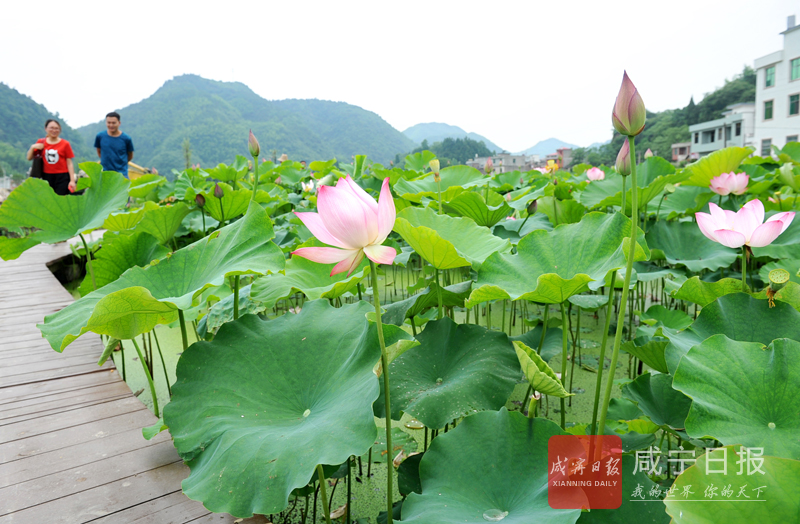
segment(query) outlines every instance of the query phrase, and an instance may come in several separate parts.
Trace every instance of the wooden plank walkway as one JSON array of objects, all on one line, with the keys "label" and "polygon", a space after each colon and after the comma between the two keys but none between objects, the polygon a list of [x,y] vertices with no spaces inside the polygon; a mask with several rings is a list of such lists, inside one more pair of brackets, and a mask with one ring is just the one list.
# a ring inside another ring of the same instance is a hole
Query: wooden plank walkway
[{"label": "wooden plank walkway", "polygon": [[[238,520],[228,515],[211,513],[200,504],[182,495],[180,483],[190,473],[178,456],[166,431],[148,442],[141,436],[141,428],[153,424],[157,419],[132,393],[116,371],[110,358],[101,368],[96,363],[103,349],[99,336],[86,334],[60,354],[52,350],[35,325],[45,317],[74,301],[48,269],[47,263],[71,253],[67,244],[37,246],[15,261],[0,261],[0,524],[15,523],[138,523],[142,524],[231,523]],[[249,523],[267,522],[261,516],[242,521]]]}]

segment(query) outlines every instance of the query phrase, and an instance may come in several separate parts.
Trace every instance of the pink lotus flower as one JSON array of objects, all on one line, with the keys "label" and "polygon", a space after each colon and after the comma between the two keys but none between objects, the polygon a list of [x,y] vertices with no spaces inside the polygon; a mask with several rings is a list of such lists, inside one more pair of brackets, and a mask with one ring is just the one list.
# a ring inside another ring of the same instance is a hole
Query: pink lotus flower
[{"label": "pink lotus flower", "polygon": [[795,212],[782,212],[774,215],[764,222],[764,206],[760,200],[755,199],[747,203],[737,212],[722,209],[713,203],[709,203],[711,214],[700,212],[696,213],[697,223],[702,233],[709,239],[731,248],[738,248],[744,245],[752,247],[764,247],[770,244],[783,232],[788,228],[794,218]]},{"label": "pink lotus flower", "polygon": [[586,172],[587,178],[591,181],[595,181],[604,180],[606,174],[602,170],[596,167],[593,167]]},{"label": "pink lotus flower", "polygon": [[484,170],[487,175],[491,174],[493,171],[493,162],[491,157],[487,159],[487,160],[484,167]]},{"label": "pink lotus flower", "polygon": [[746,191],[749,180],[749,176],[745,173],[724,173],[711,179],[710,184],[710,188],[713,192],[723,196],[730,194],[741,195]]},{"label": "pink lotus flower", "polygon": [[348,276],[357,268],[365,255],[374,262],[380,264],[391,264],[397,254],[393,248],[381,245],[392,230],[397,215],[389,186],[389,178],[384,179],[378,203],[348,176],[338,180],[336,186],[319,186],[317,203],[318,213],[311,212],[295,213],[318,240],[336,247],[308,247],[295,250],[292,254],[323,264],[337,263],[331,272],[331,276],[347,271]]}]

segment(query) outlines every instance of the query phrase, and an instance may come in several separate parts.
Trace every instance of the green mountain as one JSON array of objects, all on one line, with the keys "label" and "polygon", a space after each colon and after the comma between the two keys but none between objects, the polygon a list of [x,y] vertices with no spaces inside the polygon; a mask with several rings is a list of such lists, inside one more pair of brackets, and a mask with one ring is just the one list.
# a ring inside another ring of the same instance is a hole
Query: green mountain
[{"label": "green mountain", "polygon": [[62,128],[61,137],[70,142],[78,162],[96,158],[91,149],[85,145],[85,141],[79,134],[60,119],[57,114],[50,113],[44,106],[35,102],[28,96],[24,95],[0,82],[0,168],[3,173],[14,174],[26,173],[31,163],[24,158],[28,149],[36,140],[45,136],[44,125],[47,119],[56,119],[60,121]]},{"label": "green mountain", "polygon": [[[387,164],[395,155],[412,149],[414,144],[376,114],[346,103],[315,100],[288,100],[272,101],[261,98],[242,83],[213,81],[194,75],[183,75],[168,81],[150,97],[140,102],[118,110],[121,115],[121,129],[132,137],[135,148],[134,162],[147,167],[156,167],[162,172],[185,167],[182,145],[187,138],[191,146],[191,162],[213,167],[221,162],[231,162],[237,154],[247,155],[247,132],[251,129],[261,144],[262,158],[285,153],[293,160],[324,160],[335,158],[347,162],[356,154],[366,154],[373,160]],[[86,143],[91,146],[97,133],[106,130],[102,121],[79,129]]]},{"label": "green mountain", "polygon": [[[671,161],[671,144],[690,141],[689,125],[718,119],[729,105],[754,101],[756,88],[756,72],[746,65],[741,74],[726,82],[722,87],[705,95],[699,103],[695,104],[694,99],[690,99],[689,104],[683,108],[667,110],[657,113],[647,112],[647,120],[643,132],[636,137],[636,146],[637,156],[642,155],[649,148],[656,155]],[[595,165],[613,165],[625,138],[615,133],[611,142],[596,147],[573,149],[573,164],[585,162]]]},{"label": "green mountain", "polygon": [[443,141],[447,138],[458,139],[468,138],[476,142],[483,142],[488,149],[497,153],[504,151],[504,150],[486,138],[476,133],[468,132],[459,127],[443,123],[422,123],[414,125],[403,131],[403,134],[418,144],[426,140],[430,144]]}]

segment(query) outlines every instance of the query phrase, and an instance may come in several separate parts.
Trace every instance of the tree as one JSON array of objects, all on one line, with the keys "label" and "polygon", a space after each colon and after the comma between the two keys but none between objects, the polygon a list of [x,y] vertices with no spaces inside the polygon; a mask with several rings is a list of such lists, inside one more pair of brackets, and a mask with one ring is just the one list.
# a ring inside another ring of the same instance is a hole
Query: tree
[{"label": "tree", "polygon": [[185,169],[190,169],[191,165],[191,144],[189,139],[185,138],[182,145],[183,153],[185,161]]}]

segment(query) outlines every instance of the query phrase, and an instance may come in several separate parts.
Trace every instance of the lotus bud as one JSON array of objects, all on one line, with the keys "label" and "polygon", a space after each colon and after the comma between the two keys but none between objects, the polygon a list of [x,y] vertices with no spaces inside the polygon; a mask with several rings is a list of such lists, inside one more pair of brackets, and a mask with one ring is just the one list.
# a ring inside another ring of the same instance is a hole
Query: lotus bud
[{"label": "lotus bud", "polygon": [[628,138],[626,137],[623,145],[619,152],[617,157],[615,166],[618,173],[623,176],[628,176],[631,172],[631,168],[630,147]]},{"label": "lotus bud", "polygon": [[646,159],[653,157],[654,155],[650,148],[648,148],[645,153],[644,156],[645,160]]},{"label": "lotus bud", "polygon": [[223,189],[218,185],[220,184],[215,184],[214,192],[214,196],[219,199],[223,198],[224,194]]},{"label": "lotus bud", "polygon": [[489,175],[492,173],[493,169],[493,163],[492,158],[488,158],[485,164],[484,169],[486,174]]},{"label": "lotus bud", "polygon": [[646,113],[645,107],[643,101],[636,88],[625,71],[620,89],[616,99],[612,115],[612,121],[615,129],[621,134],[627,136],[635,136],[642,132],[645,125]]},{"label": "lotus bud", "polygon": [[512,197],[511,193],[506,193],[504,196],[506,202],[510,202],[512,201]]},{"label": "lotus bud", "polygon": [[205,197],[201,194],[197,194],[195,198],[196,203],[198,207],[204,207],[206,202]]},{"label": "lotus bud", "polygon": [[250,129],[248,141],[248,146],[249,152],[252,157],[257,158],[260,152],[260,147],[258,142],[256,138],[252,132]]},{"label": "lotus bud", "polygon": [[527,211],[529,215],[535,214],[537,212],[538,204],[538,200],[534,200],[527,206]]}]

